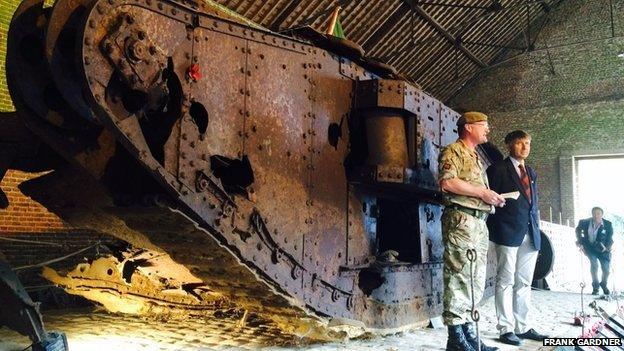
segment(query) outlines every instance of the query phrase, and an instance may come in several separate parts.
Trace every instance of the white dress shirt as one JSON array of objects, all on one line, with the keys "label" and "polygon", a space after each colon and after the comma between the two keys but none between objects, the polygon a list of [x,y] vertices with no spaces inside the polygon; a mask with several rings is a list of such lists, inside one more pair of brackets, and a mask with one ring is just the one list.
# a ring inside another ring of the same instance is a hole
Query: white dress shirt
[{"label": "white dress shirt", "polygon": [[588,238],[590,243],[594,243],[596,241],[597,233],[597,232],[601,225],[602,227],[602,221],[596,225],[594,221],[595,220],[590,220],[590,222],[588,228]]}]

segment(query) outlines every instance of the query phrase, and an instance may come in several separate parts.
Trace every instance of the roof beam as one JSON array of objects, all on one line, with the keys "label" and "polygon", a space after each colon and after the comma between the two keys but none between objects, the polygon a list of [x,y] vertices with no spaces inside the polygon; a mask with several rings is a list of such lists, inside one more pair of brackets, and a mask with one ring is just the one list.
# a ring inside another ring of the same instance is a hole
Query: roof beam
[{"label": "roof beam", "polygon": [[390,33],[392,29],[399,21],[404,16],[409,13],[410,9],[410,5],[405,2],[406,1],[401,1],[400,6],[396,8],[392,14],[386,18],[386,20],[380,25],[377,28],[366,40],[362,45],[362,46],[366,52],[370,51],[380,40]]},{"label": "roof beam", "polygon": [[460,41],[451,34],[422,8],[416,4],[413,6],[413,10],[420,16],[430,25],[436,30],[436,32],[453,45],[464,55],[480,67],[484,68],[488,66],[486,63],[481,60],[473,53],[468,49],[462,45]]},{"label": "roof beam", "polygon": [[301,0],[291,0],[279,13],[274,21],[269,27],[271,30],[276,32],[280,30],[281,25],[285,22],[288,17],[301,2]]},{"label": "roof beam", "polygon": [[502,49],[507,49],[518,50],[522,51],[527,49],[524,47],[518,47],[510,45],[504,45],[488,43],[477,42],[467,41],[462,41],[462,43],[470,45],[474,45],[481,46],[497,48]]},{"label": "roof beam", "polygon": [[466,9],[470,9],[487,10],[491,7],[487,6],[471,5],[453,4],[452,4],[436,2],[418,1],[418,4],[423,5],[427,5],[444,7],[448,7]]}]

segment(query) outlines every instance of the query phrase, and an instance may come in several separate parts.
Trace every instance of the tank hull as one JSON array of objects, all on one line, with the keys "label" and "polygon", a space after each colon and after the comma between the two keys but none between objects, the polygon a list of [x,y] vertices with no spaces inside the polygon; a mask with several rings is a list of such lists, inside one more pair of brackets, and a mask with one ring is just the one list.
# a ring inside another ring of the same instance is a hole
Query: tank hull
[{"label": "tank hull", "polygon": [[[443,285],[442,281],[441,206],[436,181],[438,148],[455,140],[457,114],[409,82],[368,62],[345,43],[318,35],[343,51],[320,48],[317,37],[297,38],[270,32],[212,7],[189,2],[150,0],[107,0],[82,3],[57,1],[58,11],[77,11],[77,16],[51,16],[47,41],[41,23],[42,1],[27,0],[18,9],[11,25],[7,66],[11,94],[27,127],[71,164],[57,167],[57,171],[25,185],[22,189],[71,224],[111,234],[136,246],[165,253],[230,302],[278,320],[314,321],[322,324],[332,320],[350,321],[365,328],[383,330],[410,326],[441,314]],[[24,60],[24,46],[36,37],[49,53],[40,60]],[[51,84],[58,92],[56,105],[30,90],[48,91]],[[77,34],[72,40],[60,34],[69,27]],[[55,49],[68,44],[73,50]]]}]

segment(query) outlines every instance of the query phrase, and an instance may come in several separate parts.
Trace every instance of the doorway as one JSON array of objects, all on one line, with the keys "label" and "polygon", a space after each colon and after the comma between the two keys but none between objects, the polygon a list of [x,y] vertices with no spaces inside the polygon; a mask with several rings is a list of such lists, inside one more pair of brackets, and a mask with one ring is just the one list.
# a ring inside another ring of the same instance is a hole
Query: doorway
[{"label": "doorway", "polygon": [[[612,222],[614,231],[613,238],[614,242],[612,250],[611,273],[609,280],[609,288],[615,287],[618,291],[624,290],[624,279],[620,278],[624,272],[624,201],[621,201],[624,197],[624,155],[618,155],[575,157],[575,169],[576,177],[574,186],[575,192],[575,207],[574,212],[575,220],[574,227],[578,224],[579,219],[591,217],[591,209],[596,206],[604,209],[604,218]],[[585,259],[585,281],[590,285],[591,279],[589,272],[589,262]]]}]

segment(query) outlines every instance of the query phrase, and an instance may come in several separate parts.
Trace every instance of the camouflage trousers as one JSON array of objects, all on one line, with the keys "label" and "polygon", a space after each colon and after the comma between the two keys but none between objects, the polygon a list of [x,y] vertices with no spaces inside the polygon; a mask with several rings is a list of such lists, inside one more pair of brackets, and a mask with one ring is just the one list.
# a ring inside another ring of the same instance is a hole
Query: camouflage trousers
[{"label": "camouflage trousers", "polygon": [[477,261],[473,263],[475,304],[481,300],[485,287],[487,256],[489,241],[486,222],[463,212],[453,209],[446,209],[442,217],[442,228],[444,248],[444,262],[443,275],[444,285],[443,308],[443,320],[446,325],[458,325],[470,321],[470,313],[472,308],[470,279],[471,279],[470,263],[467,257],[467,249],[475,249],[477,254]]}]

